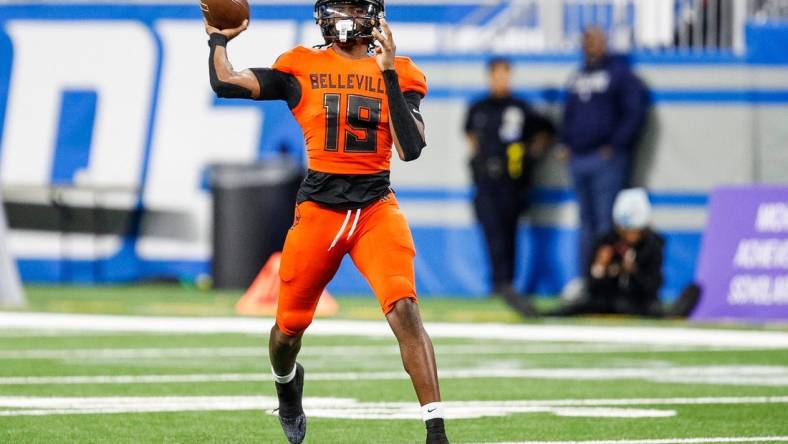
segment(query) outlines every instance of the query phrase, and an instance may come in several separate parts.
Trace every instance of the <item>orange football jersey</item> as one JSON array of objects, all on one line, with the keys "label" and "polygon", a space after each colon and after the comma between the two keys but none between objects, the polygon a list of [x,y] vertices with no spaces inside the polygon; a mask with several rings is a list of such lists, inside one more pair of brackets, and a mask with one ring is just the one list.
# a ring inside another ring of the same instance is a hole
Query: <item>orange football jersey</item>
[{"label": "orange football jersey", "polygon": [[[310,170],[333,174],[371,174],[389,170],[393,142],[389,122],[389,110],[382,73],[373,56],[362,59],[351,59],[341,56],[332,49],[312,49],[299,46],[281,55],[271,68],[295,76],[301,87],[301,100],[292,110],[304,134]],[[427,92],[426,77],[408,57],[396,57],[395,66],[402,92],[414,91],[424,97]]]}]

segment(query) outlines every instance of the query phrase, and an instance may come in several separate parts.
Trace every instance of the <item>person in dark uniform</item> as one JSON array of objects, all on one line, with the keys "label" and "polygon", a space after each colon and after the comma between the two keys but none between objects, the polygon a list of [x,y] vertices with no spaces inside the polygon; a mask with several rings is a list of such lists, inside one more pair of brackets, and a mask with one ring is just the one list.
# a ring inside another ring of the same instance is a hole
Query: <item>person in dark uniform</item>
[{"label": "person in dark uniform", "polygon": [[491,263],[492,291],[497,294],[509,295],[515,292],[512,287],[515,263],[516,236],[519,217],[527,209],[532,169],[537,160],[551,143],[555,130],[550,120],[536,112],[526,101],[514,96],[511,90],[511,64],[507,59],[495,58],[488,63],[490,88],[489,95],[475,102],[470,106],[465,123],[465,132],[471,152],[470,166],[475,187],[474,205],[477,218],[482,226]]}]

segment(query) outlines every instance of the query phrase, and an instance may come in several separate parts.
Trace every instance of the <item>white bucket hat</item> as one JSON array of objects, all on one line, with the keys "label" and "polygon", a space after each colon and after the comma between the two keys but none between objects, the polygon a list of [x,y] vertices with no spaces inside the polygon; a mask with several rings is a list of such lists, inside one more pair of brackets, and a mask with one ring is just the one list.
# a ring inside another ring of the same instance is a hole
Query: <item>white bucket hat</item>
[{"label": "white bucket hat", "polygon": [[647,191],[643,188],[634,188],[620,191],[615,200],[613,211],[613,217],[615,224],[623,228],[630,229],[641,229],[647,227],[651,221],[651,204],[650,204]]}]

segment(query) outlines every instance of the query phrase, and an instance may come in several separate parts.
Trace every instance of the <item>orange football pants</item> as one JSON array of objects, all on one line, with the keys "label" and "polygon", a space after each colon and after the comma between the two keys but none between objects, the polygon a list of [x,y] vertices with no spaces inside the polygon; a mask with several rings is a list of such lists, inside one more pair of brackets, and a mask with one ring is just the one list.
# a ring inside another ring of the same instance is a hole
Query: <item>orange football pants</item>
[{"label": "orange football pants", "polygon": [[306,201],[296,206],[295,221],[288,233],[281,258],[280,273],[281,284],[278,302],[276,322],[280,330],[290,336],[303,332],[311,324],[319,298],[325,287],[334,276],[344,256],[349,253],[355,265],[370,285],[379,302],[384,313],[388,314],[398,300],[409,298],[416,301],[414,262],[415,249],[411,233],[393,193],[364,208],[346,211],[331,209],[310,201]]}]

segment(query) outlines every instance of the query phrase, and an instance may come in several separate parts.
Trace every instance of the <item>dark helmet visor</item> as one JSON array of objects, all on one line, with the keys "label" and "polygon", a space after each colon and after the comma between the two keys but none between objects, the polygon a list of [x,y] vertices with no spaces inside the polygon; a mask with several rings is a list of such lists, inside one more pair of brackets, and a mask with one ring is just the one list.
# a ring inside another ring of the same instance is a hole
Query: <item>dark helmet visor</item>
[{"label": "dark helmet visor", "polygon": [[327,42],[339,41],[343,42],[357,40],[372,40],[372,29],[379,25],[379,19],[383,17],[383,11],[373,2],[347,0],[319,3],[315,11],[315,18],[321,29],[323,35]]},{"label": "dark helmet visor", "polygon": [[367,4],[355,2],[337,2],[319,6],[317,10],[317,20],[344,19],[366,19],[368,20],[377,18],[377,12],[375,7],[371,4]]}]

